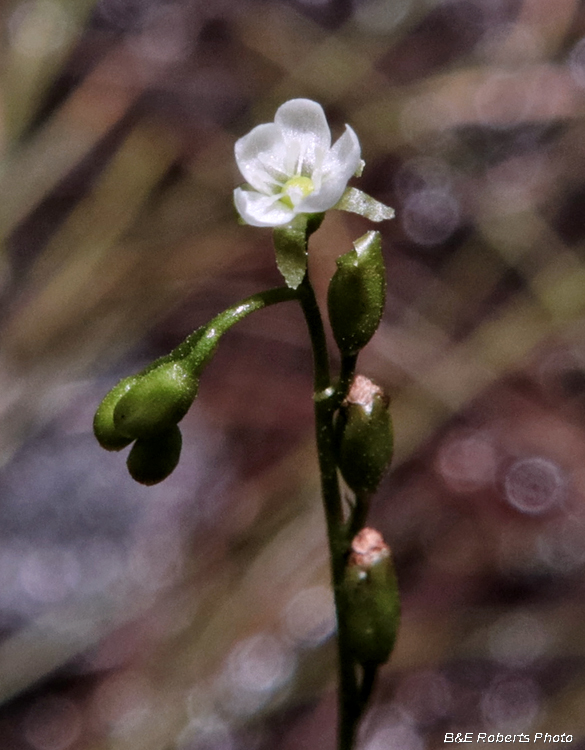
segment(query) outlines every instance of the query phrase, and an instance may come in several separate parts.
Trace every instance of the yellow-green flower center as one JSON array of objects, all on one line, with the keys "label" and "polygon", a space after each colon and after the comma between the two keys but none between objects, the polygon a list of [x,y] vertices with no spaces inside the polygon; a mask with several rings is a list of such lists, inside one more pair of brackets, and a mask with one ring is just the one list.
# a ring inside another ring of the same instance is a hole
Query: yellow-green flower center
[{"label": "yellow-green flower center", "polygon": [[291,209],[301,200],[313,192],[315,188],[312,180],[308,177],[299,175],[291,178],[285,182],[282,188],[282,196],[280,200]]}]

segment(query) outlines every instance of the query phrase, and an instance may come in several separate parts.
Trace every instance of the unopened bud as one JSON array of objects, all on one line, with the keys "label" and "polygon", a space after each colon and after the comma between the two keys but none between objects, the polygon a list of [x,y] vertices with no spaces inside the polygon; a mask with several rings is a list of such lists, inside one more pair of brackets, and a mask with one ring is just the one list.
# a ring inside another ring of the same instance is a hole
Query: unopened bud
[{"label": "unopened bud", "polygon": [[381,248],[380,233],[371,231],[353,243],[355,248],[336,259],[337,269],[331,280],[328,292],[328,308],[330,321],[336,342],[341,352],[345,355],[357,354],[369,341],[377,329],[384,309],[386,286],[385,268]]},{"label": "unopened bud", "polygon": [[132,440],[121,433],[116,427],[114,421],[114,410],[120,400],[138,380],[135,375],[122,380],[108,392],[100,404],[94,417],[93,425],[94,433],[101,446],[107,450],[114,451],[119,451],[128,445]]},{"label": "unopened bud", "polygon": [[199,382],[181,362],[171,362],[159,366],[137,378],[137,382],[119,400],[114,409],[113,417],[116,430],[123,435],[131,439],[151,437],[175,425],[184,417],[196,396]]},{"label": "unopened bud", "polygon": [[387,661],[394,645],[400,617],[400,603],[396,576],[389,547],[384,542],[382,535],[373,528],[363,528],[352,540],[352,551],[345,571],[344,584],[346,600],[346,629],[349,647],[355,659],[361,664],[381,664]]},{"label": "unopened bud", "polygon": [[364,376],[358,375],[354,380],[347,397],[341,407],[336,422],[336,436],[337,462],[344,479],[350,488],[357,494],[374,493],[391,461],[393,452],[393,428],[387,398],[380,387]]},{"label": "unopened bud", "polygon": [[179,461],[182,444],[182,437],[179,427],[175,425],[150,438],[137,439],[129,454],[127,461],[127,466],[130,474],[136,481],[146,485],[154,485],[166,479],[175,469]]}]

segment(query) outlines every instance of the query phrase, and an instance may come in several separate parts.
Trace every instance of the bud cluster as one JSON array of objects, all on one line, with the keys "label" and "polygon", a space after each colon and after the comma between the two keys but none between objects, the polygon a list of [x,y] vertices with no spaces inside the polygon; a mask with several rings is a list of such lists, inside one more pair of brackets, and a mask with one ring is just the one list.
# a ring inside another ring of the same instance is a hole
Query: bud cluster
[{"label": "bud cluster", "polygon": [[120,450],[135,441],[127,461],[128,470],[136,481],[149,485],[155,484],[166,478],[175,468],[180,458],[182,439],[178,425],[197,396],[198,380],[184,360],[164,362],[147,369],[142,373],[122,380],[103,399],[94,417],[94,432],[101,446],[108,450]]}]

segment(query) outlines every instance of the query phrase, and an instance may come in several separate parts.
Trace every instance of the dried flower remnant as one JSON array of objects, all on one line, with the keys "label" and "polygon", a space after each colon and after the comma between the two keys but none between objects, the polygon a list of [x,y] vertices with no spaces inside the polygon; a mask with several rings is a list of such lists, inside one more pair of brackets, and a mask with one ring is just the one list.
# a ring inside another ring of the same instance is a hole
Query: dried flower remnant
[{"label": "dried flower remnant", "polygon": [[369,412],[372,408],[374,403],[375,397],[379,397],[383,398],[387,406],[388,400],[381,388],[368,378],[362,375],[357,375],[352,383],[346,399],[347,404],[354,404],[363,406]]},{"label": "dried flower remnant", "polygon": [[349,564],[365,568],[370,568],[375,564],[390,556],[390,547],[385,543],[381,533],[372,528],[366,527],[357,534],[352,541],[351,548],[352,551],[350,557]]}]

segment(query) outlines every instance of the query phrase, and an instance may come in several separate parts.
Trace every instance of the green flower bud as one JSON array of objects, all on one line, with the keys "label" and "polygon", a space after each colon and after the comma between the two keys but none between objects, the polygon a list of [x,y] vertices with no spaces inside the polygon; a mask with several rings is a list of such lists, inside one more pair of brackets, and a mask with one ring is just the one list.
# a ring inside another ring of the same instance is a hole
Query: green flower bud
[{"label": "green flower bud", "polygon": [[137,439],[129,454],[127,461],[127,466],[130,474],[134,480],[146,485],[154,485],[166,479],[175,469],[179,461],[182,444],[182,437],[179,427],[175,425],[150,438]]},{"label": "green flower bud", "polygon": [[114,410],[119,401],[137,381],[137,376],[132,376],[124,379],[117,384],[114,388],[109,391],[100,404],[94,417],[93,425],[94,433],[101,446],[107,450],[114,451],[119,451],[128,445],[132,439],[127,437],[119,432],[114,423]]},{"label": "green flower bud", "polygon": [[198,381],[181,361],[162,364],[138,378],[136,383],[117,402],[113,414],[115,427],[118,432],[131,439],[152,437],[158,433],[175,425],[185,416],[197,393]]},{"label": "green flower bud", "polygon": [[345,355],[356,354],[367,344],[377,329],[384,309],[386,288],[385,268],[381,248],[380,233],[371,231],[353,243],[355,248],[337,259],[337,269],[331,280],[328,292],[328,308],[330,321],[336,342],[341,352]]},{"label": "green flower bud", "polygon": [[380,533],[372,528],[365,528],[357,534],[352,543],[352,552],[347,565],[344,578],[345,608],[345,621],[349,648],[357,662],[361,664],[381,664],[387,661],[394,646],[400,617],[400,602],[396,577],[389,547],[385,543]]},{"label": "green flower bud", "polygon": [[391,461],[393,452],[393,429],[387,399],[382,390],[366,377],[359,375],[354,379],[347,397],[340,409],[335,426],[337,463],[344,479],[349,487],[357,494],[371,494],[376,490]]}]

